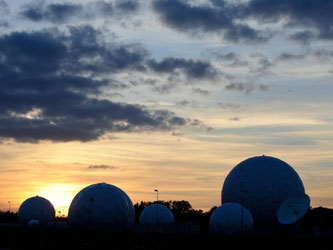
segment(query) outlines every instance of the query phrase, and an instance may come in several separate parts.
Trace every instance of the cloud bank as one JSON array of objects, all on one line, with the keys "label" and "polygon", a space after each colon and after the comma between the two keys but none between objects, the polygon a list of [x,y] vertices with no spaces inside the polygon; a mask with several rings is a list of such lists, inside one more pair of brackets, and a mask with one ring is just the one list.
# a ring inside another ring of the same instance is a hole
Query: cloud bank
[{"label": "cloud bank", "polygon": [[185,126],[188,121],[166,110],[160,110],[150,111],[142,105],[119,103],[104,99],[99,99],[100,88],[104,86],[112,86],[112,74],[128,70],[137,71],[146,71],[145,60],[148,52],[137,44],[131,44],[103,43],[99,31],[89,26],[70,27],[67,33],[52,29],[30,32],[14,32],[0,36],[0,81],[1,85],[0,94],[0,138],[12,138],[18,141],[37,141],[41,140],[64,141],[69,141],[73,140],[84,141],[94,140],[107,133],[123,131],[129,132],[138,131],[170,130],[176,126]]}]

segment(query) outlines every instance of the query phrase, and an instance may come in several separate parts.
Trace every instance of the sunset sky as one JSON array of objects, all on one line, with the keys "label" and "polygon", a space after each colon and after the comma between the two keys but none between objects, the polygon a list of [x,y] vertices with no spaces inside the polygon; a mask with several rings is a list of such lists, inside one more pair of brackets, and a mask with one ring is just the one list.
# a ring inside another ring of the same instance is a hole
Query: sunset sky
[{"label": "sunset sky", "polygon": [[192,0],[77,0],[59,1],[0,0],[0,210],[8,210],[8,200],[14,212],[24,200],[32,196],[39,195],[49,199],[57,209],[66,209],[77,192],[89,184],[105,182],[118,186],[128,194],[133,203],[156,199],[154,189],[158,189],[162,200],[187,200],[197,209],[207,210],[219,204],[222,184],[229,171],[241,161],[253,156],[266,154],[284,160],[298,172],[311,199],[311,206],[333,207],[333,1],[329,0]]}]

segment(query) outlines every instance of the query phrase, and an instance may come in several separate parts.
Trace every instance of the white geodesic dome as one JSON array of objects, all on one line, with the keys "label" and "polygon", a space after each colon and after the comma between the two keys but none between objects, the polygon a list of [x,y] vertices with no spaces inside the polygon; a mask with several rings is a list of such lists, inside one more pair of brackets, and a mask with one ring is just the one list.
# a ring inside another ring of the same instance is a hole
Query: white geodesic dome
[{"label": "white geodesic dome", "polygon": [[20,206],[18,212],[18,218],[19,222],[23,225],[28,226],[28,223],[32,220],[36,220],[38,221],[40,225],[45,225],[49,222],[52,222],[55,218],[55,210],[53,206],[50,201],[42,197],[37,196],[26,199]]},{"label": "white geodesic dome", "polygon": [[239,204],[233,203],[225,203],[217,208],[210,217],[210,221],[209,225],[211,233],[216,234],[240,234],[247,233],[251,231],[253,227],[253,219],[251,213],[244,207]]},{"label": "white geodesic dome", "polygon": [[68,214],[68,220],[71,226],[82,228],[106,228],[114,230],[123,230],[127,229],[133,225],[135,221],[135,213],[133,205],[126,193],[116,186],[104,183],[97,183],[89,186],[81,190],[74,198],[71,203]]},{"label": "white geodesic dome", "polygon": [[284,201],[290,197],[300,195],[305,193],[303,184],[300,178],[294,169],[286,163],[276,158],[265,156],[259,156],[257,157],[250,158],[236,165],[225,179],[222,190],[222,204],[229,203],[237,203],[242,205],[247,208],[250,212],[252,214],[255,226],[272,226],[277,224],[277,213],[280,206]]},{"label": "white geodesic dome", "polygon": [[140,215],[139,219],[139,223],[143,225],[154,225],[158,224],[161,225],[166,224],[170,224],[174,223],[174,217],[172,213],[169,208],[163,205],[159,204],[151,204],[144,209]]}]

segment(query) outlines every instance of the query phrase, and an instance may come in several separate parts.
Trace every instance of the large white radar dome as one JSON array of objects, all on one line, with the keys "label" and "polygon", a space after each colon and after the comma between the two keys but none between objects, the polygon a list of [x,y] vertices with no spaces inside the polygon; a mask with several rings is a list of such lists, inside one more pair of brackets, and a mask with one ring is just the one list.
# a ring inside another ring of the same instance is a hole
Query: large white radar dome
[{"label": "large white radar dome", "polygon": [[48,222],[52,222],[55,218],[55,210],[53,206],[50,201],[42,197],[36,196],[37,197],[33,197],[29,198],[22,203],[19,208],[18,213],[18,219],[20,223],[28,227],[28,223],[33,220],[37,220],[40,225],[45,226]]},{"label": "large white radar dome", "polygon": [[71,203],[68,214],[68,220],[71,225],[75,227],[86,228],[106,228],[114,230],[123,230],[127,229],[134,224],[135,218],[135,213],[133,205],[126,193],[116,186],[104,183],[97,183],[89,186],[81,190],[74,198]]},{"label": "large white radar dome", "polygon": [[152,205],[147,206],[142,212],[139,218],[139,223],[143,225],[169,224],[174,223],[174,217],[172,213],[169,208],[163,205],[159,204],[150,204]]},{"label": "large white radar dome", "polygon": [[216,209],[211,216],[210,221],[210,232],[214,234],[240,234],[247,233],[251,231],[253,227],[253,219],[251,213],[244,207],[238,204],[234,203],[225,203]]},{"label": "large white radar dome", "polygon": [[277,213],[280,206],[284,201],[290,197],[305,194],[303,183],[294,169],[286,163],[276,158],[265,156],[259,156],[257,157],[250,158],[236,165],[225,179],[222,190],[222,204],[229,203],[237,203],[242,205],[250,211],[253,217],[255,226],[272,226],[277,224]]}]

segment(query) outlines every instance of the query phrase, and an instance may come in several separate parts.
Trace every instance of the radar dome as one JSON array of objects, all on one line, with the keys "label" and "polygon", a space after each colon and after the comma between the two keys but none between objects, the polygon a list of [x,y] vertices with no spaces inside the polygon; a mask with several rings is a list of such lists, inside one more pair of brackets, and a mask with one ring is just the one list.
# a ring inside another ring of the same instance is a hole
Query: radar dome
[{"label": "radar dome", "polygon": [[28,223],[28,227],[31,228],[38,228],[39,226],[39,221],[37,220],[30,220]]},{"label": "radar dome", "polygon": [[300,195],[305,193],[303,184],[300,178],[294,169],[285,162],[276,158],[265,156],[259,156],[257,157],[250,158],[236,165],[225,179],[222,190],[222,204],[229,203],[237,203],[242,205],[248,209],[252,214],[255,226],[273,226],[277,224],[277,213],[281,204],[290,197]]},{"label": "radar dome", "polygon": [[29,222],[33,220],[37,220],[40,225],[45,225],[49,222],[52,222],[55,218],[55,210],[53,206],[50,201],[42,197],[36,196],[37,197],[33,197],[29,198],[22,203],[19,208],[18,213],[18,219],[20,223],[26,226],[28,226]]},{"label": "radar dome", "polygon": [[251,213],[244,207],[238,204],[234,203],[225,203],[216,209],[211,216],[209,225],[210,227],[210,232],[214,234],[240,234],[250,232],[253,227],[253,219]]},{"label": "radar dome", "polygon": [[145,225],[150,224],[148,225],[159,224],[169,224],[174,223],[174,217],[172,213],[169,208],[163,205],[159,204],[152,204],[148,206],[142,211],[142,212],[139,218],[139,223]]},{"label": "radar dome", "polygon": [[123,230],[127,229],[134,224],[135,218],[135,213],[133,205],[126,193],[116,186],[104,183],[97,183],[89,186],[81,190],[74,198],[71,203],[68,214],[69,223],[74,227],[87,228],[106,228],[114,230]]}]

